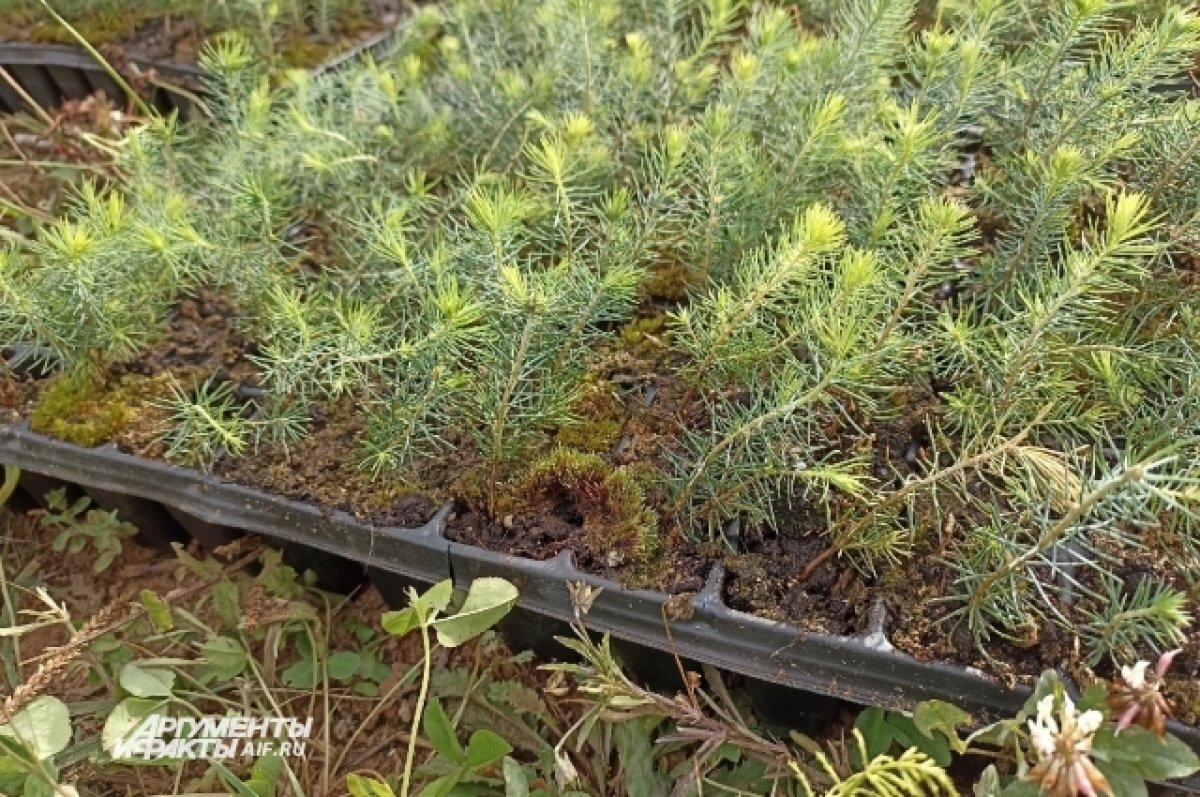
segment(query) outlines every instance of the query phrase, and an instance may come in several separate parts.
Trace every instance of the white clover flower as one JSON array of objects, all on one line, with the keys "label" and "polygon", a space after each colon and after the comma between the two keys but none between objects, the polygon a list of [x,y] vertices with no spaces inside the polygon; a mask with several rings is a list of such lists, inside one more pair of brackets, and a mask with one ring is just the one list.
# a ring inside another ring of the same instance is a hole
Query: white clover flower
[{"label": "white clover flower", "polygon": [[1059,731],[1058,725],[1053,715],[1054,701],[1054,695],[1047,695],[1038,702],[1036,718],[1029,721],[1029,730],[1032,744],[1040,759],[1052,755],[1055,749],[1057,736]]},{"label": "white clover flower", "polygon": [[1039,723],[1031,722],[1029,724],[1030,737],[1033,749],[1037,752],[1039,760],[1053,755],[1055,748],[1055,735],[1049,728]]},{"label": "white clover flower", "polygon": [[1140,689],[1144,687],[1146,678],[1146,672],[1149,666],[1149,661],[1139,661],[1132,666],[1121,666],[1121,677],[1130,688],[1135,689]]},{"label": "white clover flower", "polygon": [[1030,736],[1034,747],[1043,758],[1054,754],[1061,742],[1069,743],[1076,751],[1085,752],[1090,751],[1092,738],[1103,722],[1103,714],[1095,710],[1086,711],[1080,714],[1069,696],[1063,695],[1061,707],[1057,719],[1054,714],[1055,696],[1050,694],[1038,701],[1036,718],[1029,721]]},{"label": "white clover flower", "polygon": [[1027,774],[1028,779],[1037,782],[1045,794],[1055,797],[1095,797],[1099,794],[1111,792],[1108,782],[1088,757],[1094,735],[1103,723],[1104,715],[1095,709],[1080,713],[1069,696],[1063,694],[1056,713],[1056,695],[1049,695],[1038,701],[1036,716],[1028,722],[1030,745],[1039,763]]},{"label": "white clover flower", "polygon": [[[1058,726],[1054,716],[1055,695],[1051,694],[1042,698],[1037,705],[1037,719],[1039,723],[1046,724],[1052,728],[1056,734],[1058,730]],[[1064,696],[1065,701],[1070,702],[1069,698]]]},{"label": "white clover flower", "polygon": [[1090,739],[1098,731],[1104,720],[1103,714],[1097,710],[1088,710],[1079,716],[1076,727],[1079,734],[1088,738],[1090,747]]},{"label": "white clover flower", "polygon": [[1150,729],[1161,739],[1166,733],[1166,720],[1171,716],[1170,706],[1161,692],[1164,677],[1179,650],[1172,650],[1161,655],[1151,672],[1148,661],[1138,661],[1134,665],[1121,667],[1121,681],[1112,685],[1109,700],[1109,706],[1118,718],[1116,728],[1117,734],[1134,724]]}]

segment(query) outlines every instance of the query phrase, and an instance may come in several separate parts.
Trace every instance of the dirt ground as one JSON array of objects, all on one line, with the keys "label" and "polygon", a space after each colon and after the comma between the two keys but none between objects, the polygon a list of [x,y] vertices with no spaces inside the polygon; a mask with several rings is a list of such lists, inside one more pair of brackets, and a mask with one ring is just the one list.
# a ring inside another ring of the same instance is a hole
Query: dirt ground
[{"label": "dirt ground", "polygon": [[[17,515],[0,513],[0,557],[10,594],[21,611],[41,607],[32,591],[43,587],[49,597],[66,609],[76,626],[137,601],[140,591],[151,590],[162,596],[196,581],[198,577],[171,556],[126,540],[122,554],[103,572],[93,573],[94,553],[88,549],[76,554],[54,552],[50,547],[52,533],[41,527],[37,513]],[[296,763],[296,773],[308,796],[343,794],[346,773],[368,771],[394,775],[401,770],[416,685],[409,684],[392,696],[386,710],[376,711],[380,697],[359,695],[348,689],[332,688],[327,694],[281,687],[272,690],[281,706],[296,716],[314,715],[313,749]],[[94,677],[90,652],[47,680],[38,671],[59,646],[67,645],[71,635],[61,625],[37,630],[20,637],[15,648],[22,683],[39,682],[37,693],[52,695],[72,706],[85,707],[107,699],[108,686]],[[182,768],[123,766],[95,766],[85,761],[69,771],[69,778],[85,797],[193,793],[180,787],[204,775],[205,762],[193,762]],[[353,649],[355,627],[378,629],[381,615],[389,608],[375,589],[369,587],[345,599],[332,595],[324,605],[311,595],[307,598],[320,613],[328,611],[330,649]],[[378,686],[382,696],[421,659],[421,639],[416,635],[385,638],[375,651],[390,670]],[[480,667],[482,657],[504,662],[509,655],[499,642],[490,639],[435,653],[433,670],[446,673]],[[162,648],[152,628],[134,625],[121,634],[125,643],[145,657]],[[181,604],[201,618],[210,614],[205,593],[189,596]],[[524,678],[535,684],[541,676],[534,668],[501,667],[506,676]],[[101,730],[98,718],[77,718],[77,734],[90,735]],[[285,655],[275,664],[277,672],[293,661]],[[353,749],[343,756],[348,741],[354,738]],[[326,771],[339,758],[337,772]]]}]

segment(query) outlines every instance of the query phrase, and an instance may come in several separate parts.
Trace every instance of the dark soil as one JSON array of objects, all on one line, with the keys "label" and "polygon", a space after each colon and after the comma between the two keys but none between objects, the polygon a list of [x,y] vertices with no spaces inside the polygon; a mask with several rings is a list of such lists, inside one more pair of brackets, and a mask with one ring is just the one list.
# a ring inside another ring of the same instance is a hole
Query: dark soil
[{"label": "dark soil", "polygon": [[361,455],[362,418],[352,405],[346,402],[315,418],[306,437],[284,450],[278,447],[266,448],[253,458],[227,459],[218,466],[217,475],[231,482],[259,488],[327,509],[346,511],[364,523],[380,527],[413,528],[425,524],[439,507],[435,500],[408,487],[385,479],[375,480],[359,466]]},{"label": "dark soil", "polygon": [[809,579],[801,580],[798,575],[826,546],[822,537],[800,536],[782,535],[753,546],[753,552],[727,557],[726,601],[731,608],[792,623],[804,629],[834,635],[852,635],[866,632],[872,592],[852,568],[843,567],[834,562],[827,562],[818,567]]},{"label": "dark soil", "polygon": [[1200,635],[1193,634],[1180,653],[1175,658],[1163,691],[1179,720],[1193,726],[1200,725]]},{"label": "dark soil", "polygon": [[640,563],[607,560],[587,547],[579,519],[571,516],[541,515],[513,518],[508,516],[499,522],[490,521],[484,513],[467,509],[450,517],[445,536],[455,541],[538,561],[554,558],[563,551],[569,551],[576,566],[586,572],[612,579],[633,587],[650,588],[673,594],[697,593],[704,587],[706,578],[720,554],[718,547],[682,540],[661,545],[648,562]]}]

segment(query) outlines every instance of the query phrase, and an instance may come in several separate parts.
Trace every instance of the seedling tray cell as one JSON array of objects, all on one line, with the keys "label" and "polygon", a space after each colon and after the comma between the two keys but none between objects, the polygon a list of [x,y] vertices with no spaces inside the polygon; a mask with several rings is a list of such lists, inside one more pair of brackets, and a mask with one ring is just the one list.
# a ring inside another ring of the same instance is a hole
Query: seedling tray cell
[{"label": "seedling tray cell", "polygon": [[[341,511],[328,511],[223,481],[202,473],[122,453],[113,446],[85,449],[31,432],[24,422],[0,428],[0,462],[21,468],[24,497],[40,500],[46,490],[67,484],[142,527],[147,542],[159,546],[192,538],[210,550],[249,532],[279,544],[292,564],[312,570],[327,588],[347,593],[369,578],[391,606],[404,605],[406,589],[450,578],[461,587],[482,576],[506,577],[521,591],[518,608],[501,629],[517,649],[532,649],[550,658],[564,652],[552,638],[566,633],[574,612],[571,584],[592,587],[594,599],[584,621],[591,632],[611,634],[615,648],[632,673],[654,685],[675,688],[680,683],[676,656],[690,670],[705,664],[742,677],[753,702],[766,721],[796,727],[816,727],[843,701],[905,711],[926,698],[948,700],[973,713],[980,720],[1013,714],[1026,700],[1028,689],[1010,688],[969,669],[938,662],[922,662],[895,650],[886,639],[881,607],[875,607],[867,634],[853,638],[813,634],[727,608],[721,600],[723,569],[716,567],[699,593],[673,596],[653,591],[628,589],[612,581],[578,570],[567,553],[546,561],[532,561],[450,541],[442,533],[451,507],[444,507],[426,525],[413,529],[370,527]],[[1171,731],[1200,750],[1200,730],[1173,722]],[[1200,795],[1200,778],[1171,785]]]}]

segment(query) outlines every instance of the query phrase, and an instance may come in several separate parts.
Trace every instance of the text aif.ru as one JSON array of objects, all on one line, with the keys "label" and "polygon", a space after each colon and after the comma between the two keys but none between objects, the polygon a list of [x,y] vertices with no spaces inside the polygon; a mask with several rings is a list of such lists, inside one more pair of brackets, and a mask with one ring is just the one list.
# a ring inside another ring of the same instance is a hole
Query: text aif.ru
[{"label": "text aif.ru", "polygon": [[143,720],[133,732],[115,745],[112,756],[116,760],[139,759],[143,760],[160,759],[186,760],[255,757],[271,754],[281,756],[303,756],[312,727],[312,718],[302,721],[294,718],[220,717],[181,718],[152,715]]}]

